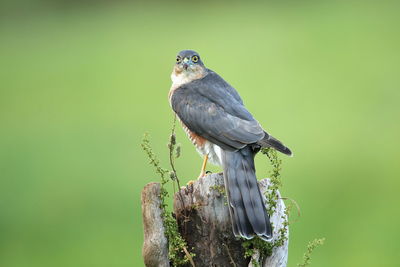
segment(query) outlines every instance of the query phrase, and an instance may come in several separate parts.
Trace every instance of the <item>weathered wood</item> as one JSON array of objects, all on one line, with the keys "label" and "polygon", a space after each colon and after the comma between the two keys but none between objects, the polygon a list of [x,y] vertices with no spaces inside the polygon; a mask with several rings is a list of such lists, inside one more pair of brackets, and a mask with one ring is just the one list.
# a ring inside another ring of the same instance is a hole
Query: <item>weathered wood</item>
[{"label": "weathered wood", "polygon": [[144,242],[142,250],[145,265],[148,267],[165,267],[170,266],[168,256],[168,243],[166,238],[162,219],[160,206],[161,202],[160,197],[160,183],[149,183],[143,188],[141,197],[142,207],[142,215],[144,230]]},{"label": "weathered wood", "polygon": [[[193,183],[177,192],[174,197],[174,212],[178,221],[179,229],[183,237],[187,242],[189,250],[193,251],[196,255],[193,259],[196,267],[208,266],[233,266],[240,267],[253,266],[249,259],[244,259],[244,250],[242,246],[242,240],[234,237],[230,220],[229,213],[226,201],[223,178],[222,174],[211,174],[197,180]],[[288,241],[286,241],[283,246],[274,249],[272,255],[263,261],[262,267],[285,267],[287,262],[288,248]],[[274,227],[274,235],[272,242],[279,238],[278,232],[282,225],[286,216],[284,212],[285,208],[284,202],[279,199],[275,213],[270,219]],[[160,226],[149,226],[155,221],[159,225],[158,218],[147,217],[144,221],[146,238],[146,231],[157,231],[156,235],[160,236]],[[269,179],[264,179],[259,182],[261,192],[264,193],[268,190]],[[156,252],[160,250],[160,246],[152,244]],[[148,265],[145,258],[145,266],[155,266],[157,265]],[[254,255],[253,258],[258,261],[258,255]],[[162,246],[165,252],[165,242]],[[157,266],[167,266],[160,263]],[[145,240],[145,245],[150,242]],[[151,253],[146,253],[148,258]],[[147,236],[152,236],[149,232]]]},{"label": "weathered wood", "polygon": [[[270,257],[266,258],[263,264],[263,267],[286,267],[288,258],[289,233],[289,229],[285,232],[286,240],[282,246],[273,248],[272,254]],[[287,217],[285,213],[286,206],[285,206],[284,202],[281,198],[280,192],[278,190],[278,198],[276,210],[270,219],[273,226],[274,227],[273,232],[273,237],[271,242],[276,241],[280,236],[279,230],[283,228],[283,224]],[[270,179],[264,179],[260,181],[259,180],[259,184],[261,192],[267,192],[268,188],[270,184]]]},{"label": "weathered wood", "polygon": [[[244,258],[244,251],[241,240],[234,237],[230,220],[229,213],[224,192],[224,182],[222,174],[211,174],[199,179],[176,194],[174,200],[174,209],[180,228],[180,232],[187,242],[189,247],[195,252],[196,256],[194,260],[197,267],[204,266],[252,266],[249,259]],[[282,267],[286,266],[287,260],[288,245],[287,242],[282,247],[274,248],[273,254],[265,260],[263,266],[268,267],[272,266],[277,267]],[[277,204],[277,209],[271,219],[274,229],[274,235],[272,242],[276,240],[279,236],[278,232],[281,227],[285,217],[284,211],[286,207],[281,199]],[[269,179],[265,179],[259,182],[261,193],[268,191]]]},{"label": "weathered wood", "polygon": [[[189,247],[195,252],[196,256],[194,260],[197,267],[204,266],[235,266],[233,262],[238,266],[247,266],[249,261],[243,257],[244,251],[241,245],[241,241],[234,238],[224,191],[224,184],[222,175],[216,174],[211,174],[197,180],[192,184],[183,189],[175,195],[174,202],[174,209],[179,225],[181,234],[187,242]],[[182,203],[180,196],[184,199]]]}]

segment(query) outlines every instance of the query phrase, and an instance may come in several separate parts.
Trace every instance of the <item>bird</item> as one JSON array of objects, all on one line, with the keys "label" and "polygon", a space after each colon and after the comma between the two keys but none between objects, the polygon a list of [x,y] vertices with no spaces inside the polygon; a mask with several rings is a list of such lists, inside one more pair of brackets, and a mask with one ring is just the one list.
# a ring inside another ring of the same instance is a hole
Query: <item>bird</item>
[{"label": "bird", "polygon": [[233,233],[236,237],[242,237],[246,239],[251,239],[257,236],[266,241],[271,241],[273,233],[271,223],[257,181],[255,170],[254,157],[261,148],[272,148],[284,154],[292,156],[291,150],[278,140],[266,132],[259,123],[244,106],[243,101],[236,90],[214,71],[206,68],[199,54],[193,50],[182,50],[177,54],[171,77],[172,83],[168,96],[171,107],[180,121],[184,130],[199,153],[204,157],[199,178],[205,176],[207,161],[222,167],[226,194]]}]

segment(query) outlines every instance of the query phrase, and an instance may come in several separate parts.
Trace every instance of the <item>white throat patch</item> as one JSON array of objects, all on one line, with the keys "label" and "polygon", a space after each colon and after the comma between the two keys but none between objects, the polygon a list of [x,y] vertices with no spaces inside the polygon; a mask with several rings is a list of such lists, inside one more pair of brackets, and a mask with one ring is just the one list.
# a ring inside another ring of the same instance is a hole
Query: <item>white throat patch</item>
[{"label": "white throat patch", "polygon": [[194,71],[196,72],[190,71],[183,71],[177,74],[174,69],[171,75],[172,84],[172,88],[176,89],[177,88],[181,86],[194,80],[199,79],[203,77],[205,73],[206,72],[202,70],[200,71]]}]

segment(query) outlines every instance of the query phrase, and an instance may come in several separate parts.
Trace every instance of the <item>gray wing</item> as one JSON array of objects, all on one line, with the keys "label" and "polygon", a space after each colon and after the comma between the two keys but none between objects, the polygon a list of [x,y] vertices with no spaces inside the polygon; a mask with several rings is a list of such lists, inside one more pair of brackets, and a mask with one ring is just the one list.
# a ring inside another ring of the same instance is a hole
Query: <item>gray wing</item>
[{"label": "gray wing", "polygon": [[232,150],[236,150],[244,147],[248,144],[254,143],[262,139],[265,135],[265,133],[259,124],[247,110],[243,105],[243,103],[236,90],[227,83],[218,75],[211,70],[206,76],[202,78],[183,85],[175,90],[171,98],[171,104],[173,109],[184,124],[193,132],[216,144],[225,149]]},{"label": "gray wing", "polygon": [[243,102],[240,96],[236,90],[221,77],[216,73],[211,70],[207,69],[208,73],[207,78],[206,76],[205,82],[213,82],[215,87],[216,86],[217,86],[224,90],[228,93],[236,100],[242,105],[243,105]]}]

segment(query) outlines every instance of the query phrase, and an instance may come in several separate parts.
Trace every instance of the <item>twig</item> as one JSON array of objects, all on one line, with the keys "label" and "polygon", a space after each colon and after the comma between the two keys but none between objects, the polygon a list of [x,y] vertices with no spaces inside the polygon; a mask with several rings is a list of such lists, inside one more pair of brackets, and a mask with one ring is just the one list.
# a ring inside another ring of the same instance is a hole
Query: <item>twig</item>
[{"label": "twig", "polygon": [[179,190],[180,188],[180,182],[178,178],[174,163],[174,159],[173,155],[176,142],[175,135],[176,116],[176,114],[175,114],[173,123],[171,131],[171,137],[169,147],[169,159],[170,163],[174,176],[175,180],[176,179],[178,187]]},{"label": "twig", "polygon": [[[301,212],[300,207],[297,202],[293,199],[288,197],[282,197],[279,199],[285,200],[289,200],[296,206],[298,218],[301,217]],[[292,222],[297,222],[297,219],[294,221]]]},{"label": "twig", "polygon": [[224,242],[223,245],[224,245],[226,249],[231,262],[234,267],[238,267],[237,266],[233,259],[228,247]]},{"label": "twig", "polygon": [[192,257],[189,252],[188,252],[186,247],[184,245],[183,249],[185,254],[189,260],[192,266],[195,267],[195,264]]},{"label": "twig", "polygon": [[172,177],[170,178],[173,180],[174,190],[174,195],[175,193],[175,185],[174,181],[176,181],[178,188],[178,193],[182,206],[182,207],[185,211],[185,212],[184,216],[187,217],[184,200],[180,189],[181,188],[180,183],[175,166],[174,159],[174,154],[176,142],[175,132],[176,120],[177,118],[175,113],[173,124],[171,129],[171,133],[170,142],[168,145],[169,149],[169,158],[170,164],[174,178],[172,179]]}]

